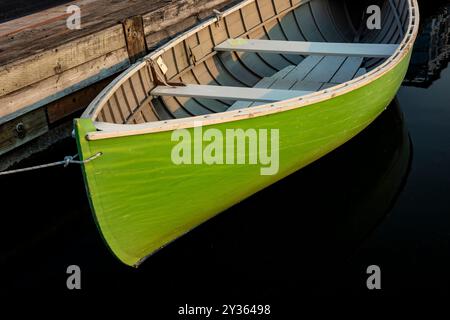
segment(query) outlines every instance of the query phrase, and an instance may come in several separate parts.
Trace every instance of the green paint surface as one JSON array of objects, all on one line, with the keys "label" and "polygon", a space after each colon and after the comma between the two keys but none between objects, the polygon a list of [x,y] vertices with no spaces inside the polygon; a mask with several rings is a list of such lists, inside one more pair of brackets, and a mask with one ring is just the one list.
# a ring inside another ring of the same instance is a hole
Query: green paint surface
[{"label": "green paint surface", "polygon": [[261,165],[174,165],[171,158],[172,149],[177,143],[171,141],[172,131],[92,141],[86,140],[85,135],[96,130],[90,119],[75,119],[75,128],[80,155],[84,160],[99,152],[103,153],[102,157],[83,166],[86,185],[95,219],[105,241],[113,253],[124,263],[135,267],[145,258],[198,225],[271,184],[304,167],[345,143],[364,129],[387,107],[394,97],[404,77],[410,58],[408,54],[399,65],[381,78],[359,89],[327,101],[275,114],[204,127],[203,131],[213,127],[223,132],[227,129],[279,129],[280,163],[278,174],[271,176],[261,176]]}]

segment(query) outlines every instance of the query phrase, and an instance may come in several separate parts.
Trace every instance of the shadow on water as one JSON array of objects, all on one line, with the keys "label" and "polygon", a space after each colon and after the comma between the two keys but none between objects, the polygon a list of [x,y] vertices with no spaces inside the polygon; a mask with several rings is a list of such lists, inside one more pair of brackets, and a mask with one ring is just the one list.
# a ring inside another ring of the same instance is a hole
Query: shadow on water
[{"label": "shadow on water", "polygon": [[[4,231],[0,237],[1,250],[2,286],[4,290],[33,289],[65,290],[66,267],[74,263],[82,268],[83,275],[83,288],[88,291],[135,290],[150,288],[160,296],[167,294],[202,298],[220,295],[227,297],[244,296],[263,297],[278,296],[290,289],[301,287],[310,290],[320,290],[320,283],[328,281],[329,264],[338,265],[347,259],[370,232],[389,211],[407,177],[411,154],[410,142],[398,104],[394,103],[371,126],[355,139],[319,161],[266,189],[208,222],[153,256],[137,270],[123,266],[112,257],[102,242],[91,217],[79,167],[57,168],[10,177],[2,178],[0,185],[9,209],[3,220]],[[65,141],[44,154],[35,157],[20,166],[49,161],[75,152],[74,141]]]},{"label": "shadow on water", "polygon": [[[450,289],[450,214],[449,190],[450,182],[450,126],[450,90],[450,70],[447,65],[450,58],[450,1],[446,0],[419,1],[421,12],[421,27],[419,37],[412,56],[412,62],[403,87],[399,91],[397,97],[405,116],[405,121],[414,146],[414,157],[407,183],[389,215],[375,231],[360,247],[349,263],[343,276],[347,282],[344,286],[348,292],[360,294],[369,292],[360,279],[367,279],[366,268],[373,264],[380,266],[382,273],[382,294],[395,295],[450,295]],[[355,285],[359,280],[360,286]]]}]

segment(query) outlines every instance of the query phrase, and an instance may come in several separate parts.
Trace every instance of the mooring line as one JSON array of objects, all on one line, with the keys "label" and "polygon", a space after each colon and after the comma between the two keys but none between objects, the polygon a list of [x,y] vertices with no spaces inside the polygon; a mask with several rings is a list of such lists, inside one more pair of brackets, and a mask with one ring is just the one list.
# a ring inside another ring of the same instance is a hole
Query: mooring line
[{"label": "mooring line", "polygon": [[104,153],[100,152],[87,159],[82,161],[76,160],[74,159],[78,158],[78,154],[74,156],[65,156],[64,160],[46,164],[31,167],[20,169],[1,172],[0,171],[0,176],[7,175],[37,170],[52,167],[63,165],[64,167],[68,167],[71,164],[85,164],[90,162],[100,157]]}]

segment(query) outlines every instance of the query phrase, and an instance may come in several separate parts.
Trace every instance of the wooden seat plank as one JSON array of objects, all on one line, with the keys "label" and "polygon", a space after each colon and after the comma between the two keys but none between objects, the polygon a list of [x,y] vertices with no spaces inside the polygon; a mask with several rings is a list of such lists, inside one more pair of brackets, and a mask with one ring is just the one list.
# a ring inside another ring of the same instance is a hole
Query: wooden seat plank
[{"label": "wooden seat plank", "polygon": [[178,86],[174,87],[170,86],[158,86],[150,93],[154,96],[190,97],[195,98],[215,99],[238,100],[242,100],[268,102],[275,102],[293,98],[311,93],[307,91],[280,90],[274,89],[251,88],[203,85],[195,85],[191,84],[184,86]]},{"label": "wooden seat plank", "polygon": [[215,47],[215,51],[233,52],[231,51],[248,52],[271,53],[284,54],[313,55],[334,56],[343,56],[347,57],[351,56],[381,58],[386,58],[392,56],[398,48],[398,44],[380,44],[358,43],[342,43],[320,42],[291,41],[271,40],[260,40],[239,38],[237,39],[229,39]]},{"label": "wooden seat plank", "polygon": [[[240,100],[242,101],[236,101],[233,105],[228,108],[228,111],[233,110],[241,109],[250,107],[253,101],[244,101]],[[254,88],[268,88],[277,80],[274,78],[264,78],[256,84]]]}]

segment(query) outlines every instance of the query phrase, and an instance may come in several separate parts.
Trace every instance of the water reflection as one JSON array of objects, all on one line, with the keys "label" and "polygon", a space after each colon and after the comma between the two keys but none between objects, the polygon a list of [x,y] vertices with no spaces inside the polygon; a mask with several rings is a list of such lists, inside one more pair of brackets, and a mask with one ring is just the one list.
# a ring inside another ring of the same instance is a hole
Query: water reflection
[{"label": "water reflection", "polygon": [[439,9],[435,14],[425,18],[422,22],[421,27],[421,32],[416,42],[409,70],[404,83],[406,85],[416,86],[420,87],[427,88],[435,81],[440,78],[441,71],[447,68],[450,57],[450,3]]},{"label": "water reflection", "polygon": [[[287,295],[296,296],[297,291],[331,290],[330,277],[341,276],[340,266],[369,235],[373,235],[358,254],[352,257],[351,276],[344,277],[353,287],[364,286],[364,268],[373,263],[380,263],[386,272],[384,293],[395,287],[400,292],[423,286],[430,292],[449,287],[448,272],[448,160],[448,82],[450,78],[448,72],[428,90],[407,88],[400,95],[414,141],[416,154],[414,169],[410,175],[412,149],[399,104],[395,101],[380,118],[359,136],[325,158],[254,196],[217,217],[158,253],[137,270],[127,268],[115,260],[102,243],[90,213],[79,168],[57,169],[0,179],[2,199],[2,232],[0,236],[0,291],[27,289],[65,291],[66,267],[71,264],[81,265],[83,274],[83,291],[134,292],[142,290],[147,298],[152,295],[171,301],[176,293],[183,297],[182,304],[196,296],[214,298],[219,291],[227,299],[240,295],[252,294],[253,299],[263,296]],[[424,36],[417,48],[412,67],[406,81],[410,85],[426,87],[440,75],[448,60],[448,6],[446,10],[427,19],[423,13]],[[76,151],[73,141],[68,140],[19,165],[25,166],[57,160]],[[421,13],[435,10],[439,5],[434,2],[421,3]],[[387,223],[377,228],[381,220]],[[407,179],[407,189],[402,188]]]},{"label": "water reflection", "polygon": [[[336,269],[353,254],[355,250],[389,212],[406,182],[412,161],[412,149],[408,133],[399,104],[396,100],[367,130],[350,142],[321,160],[272,186],[230,210],[185,239],[186,251],[181,252],[185,259],[192,259],[193,250],[195,258],[207,263],[212,261],[232,274],[226,281],[239,285],[233,279],[236,273],[242,276],[241,280],[252,281],[252,291],[245,294],[257,294],[266,291],[268,286],[273,293],[275,287],[279,292],[300,287],[321,291],[320,282],[330,289],[330,276],[335,277]],[[197,251],[191,248],[207,247],[199,241],[204,241],[214,248],[209,250]],[[261,283],[257,281],[269,273],[277,275]],[[176,244],[170,250],[177,251]]]},{"label": "water reflection", "polygon": [[[86,199],[79,168],[59,169],[22,175],[2,181],[2,192],[11,203],[17,203],[20,214],[5,215],[3,223],[10,227],[0,235],[1,251],[0,267],[10,275],[2,284],[3,288],[15,289],[23,287],[61,289],[65,282],[65,267],[75,263],[81,266],[90,290],[121,289],[135,290],[145,283],[151,283],[152,291],[160,294],[201,295],[219,291],[225,296],[251,294],[256,297],[277,295],[302,283],[302,287],[319,288],[318,283],[324,280],[329,272],[321,269],[346,259],[388,213],[407,177],[411,160],[411,149],[408,135],[398,103],[394,102],[367,130],[344,146],[317,162],[263,191],[215,218],[153,256],[138,271],[125,267],[113,258],[101,241],[93,221]],[[32,163],[61,157],[73,142],[53,147],[51,154],[46,153],[28,161]],[[48,187],[42,188],[42,176]],[[30,195],[25,203],[22,195]],[[26,218],[24,212],[30,213]]]}]

